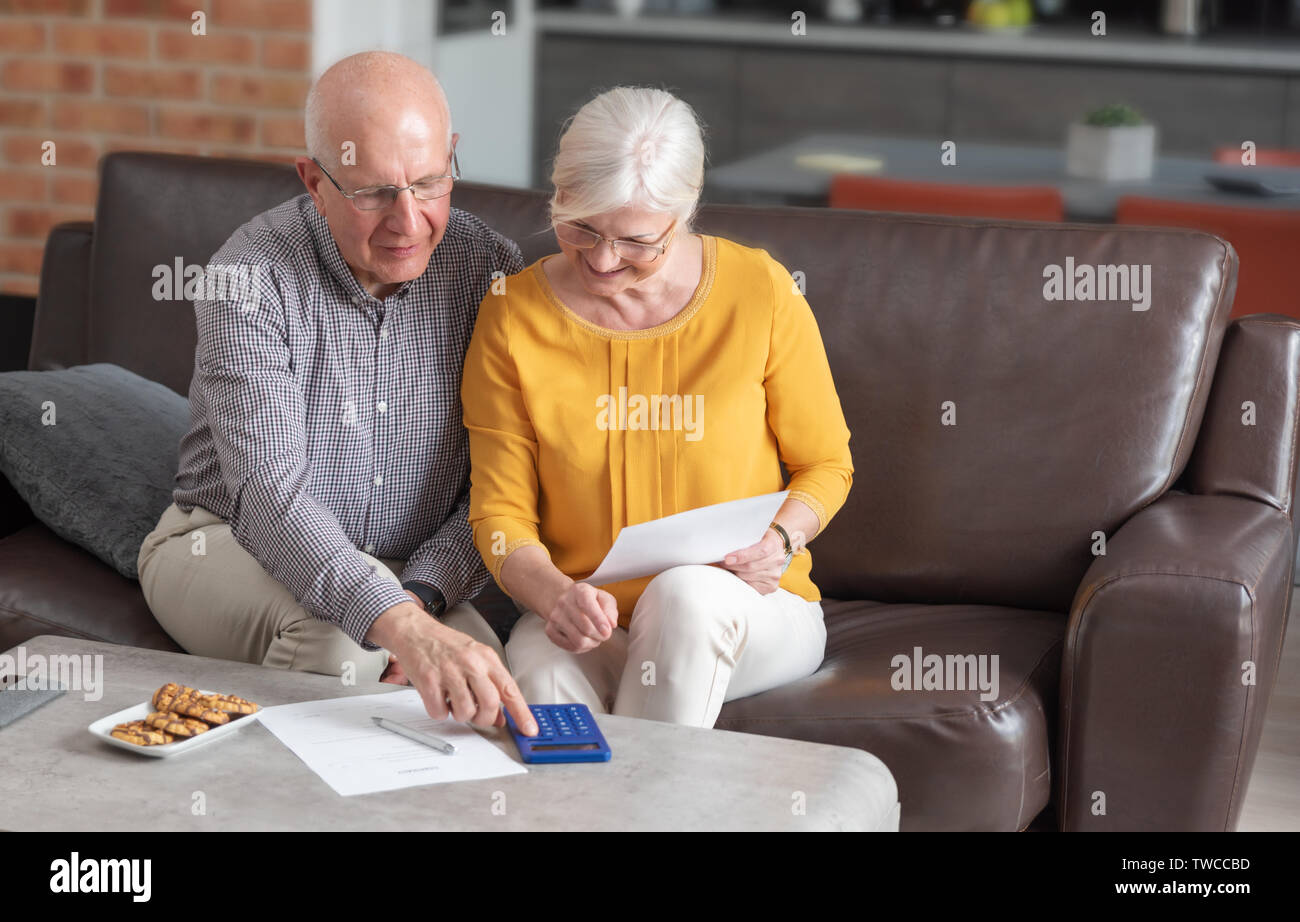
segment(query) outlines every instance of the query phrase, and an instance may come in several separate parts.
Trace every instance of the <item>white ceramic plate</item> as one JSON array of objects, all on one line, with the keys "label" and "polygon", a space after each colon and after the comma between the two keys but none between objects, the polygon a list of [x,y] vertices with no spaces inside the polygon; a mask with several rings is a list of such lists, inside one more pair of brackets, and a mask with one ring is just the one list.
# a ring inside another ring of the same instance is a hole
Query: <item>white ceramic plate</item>
[{"label": "white ceramic plate", "polygon": [[[111,736],[112,729],[119,724],[142,719],[155,710],[150,702],[144,702],[95,721],[88,728],[90,733],[109,744],[144,756],[164,758],[182,754],[229,736],[240,728],[258,721],[261,710],[249,715],[233,716],[230,722],[190,738],[167,744],[144,746],[121,740]],[[204,695],[213,693],[199,689]]]}]

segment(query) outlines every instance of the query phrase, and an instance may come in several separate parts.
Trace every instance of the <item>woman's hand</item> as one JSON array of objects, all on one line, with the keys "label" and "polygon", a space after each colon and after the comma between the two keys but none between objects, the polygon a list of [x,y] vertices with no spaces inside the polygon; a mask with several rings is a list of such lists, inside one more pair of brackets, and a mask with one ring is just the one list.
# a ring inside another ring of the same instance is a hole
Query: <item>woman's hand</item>
[{"label": "woman's hand", "polygon": [[617,603],[612,594],[586,583],[572,582],[560,595],[546,619],[546,634],[553,643],[570,652],[580,654],[595,648],[609,638],[618,625]]},{"label": "woman's hand", "polygon": [[397,660],[396,655],[390,653],[388,665],[379,680],[381,683],[385,683],[405,686],[411,684],[403,669]]},{"label": "woman's hand", "polygon": [[768,528],[760,541],[753,545],[728,554],[722,563],[723,568],[732,572],[763,595],[771,594],[777,589],[785,564],[784,542],[774,529]]}]

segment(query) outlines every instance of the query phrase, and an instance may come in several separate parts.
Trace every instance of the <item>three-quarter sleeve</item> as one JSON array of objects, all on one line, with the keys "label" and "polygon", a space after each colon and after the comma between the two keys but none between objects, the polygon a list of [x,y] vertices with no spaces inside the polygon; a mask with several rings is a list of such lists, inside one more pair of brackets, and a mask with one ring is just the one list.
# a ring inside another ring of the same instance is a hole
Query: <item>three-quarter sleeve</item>
[{"label": "three-quarter sleeve", "polygon": [[792,498],[800,500],[813,509],[823,530],[845,501],[852,482],[853,467],[849,444],[850,435],[833,381],[819,329],[810,306],[788,271],[764,252],[771,286],[773,305],[771,336],[764,383],[768,408],[768,422],[777,439],[780,458],[791,476],[787,487]]},{"label": "three-quarter sleeve", "polygon": [[475,545],[490,573],[501,589],[500,570],[507,557],[521,546],[545,547],[539,536],[538,442],[521,391],[518,373],[509,347],[509,296],[490,293],[483,299],[466,357],[461,392],[465,425],[469,433],[471,461],[471,485],[469,519]]}]

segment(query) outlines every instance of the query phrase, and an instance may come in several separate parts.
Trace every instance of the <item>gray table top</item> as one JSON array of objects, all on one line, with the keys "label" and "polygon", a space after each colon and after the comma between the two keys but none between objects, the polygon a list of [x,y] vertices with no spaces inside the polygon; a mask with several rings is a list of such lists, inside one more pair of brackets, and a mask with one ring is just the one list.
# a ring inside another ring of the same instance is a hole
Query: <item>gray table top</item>
[{"label": "gray table top", "polygon": [[[942,166],[938,140],[832,133],[808,135],[783,146],[712,169],[707,174],[708,197],[763,203],[825,201],[834,171],[798,165],[798,157],[817,154],[834,154],[882,159],[884,165],[878,172],[865,174],[891,178],[950,183],[1052,185],[1062,189],[1068,219],[1082,221],[1112,221],[1119,196],[1130,194],[1190,202],[1269,209],[1300,209],[1300,195],[1270,197],[1221,192],[1204,180],[1205,173],[1223,167],[1206,158],[1169,155],[1157,156],[1152,180],[1106,183],[1066,176],[1064,148],[958,142],[956,165]],[[1284,178],[1291,186],[1300,186],[1300,169],[1257,167],[1258,175]]]},{"label": "gray table top", "polygon": [[[159,830],[194,831],[269,830],[482,830],[857,830],[898,829],[897,784],[883,762],[863,750],[604,715],[598,720],[615,756],[609,763],[530,766],[527,774],[341,797],[260,724],[253,724],[194,752],[163,759],[146,758],[107,745],[86,731],[92,721],[146,700],[159,685],[169,681],[238,694],[265,706],[398,689],[388,684],[345,686],[337,678],[61,637],[41,636],[22,644],[24,656],[102,656],[102,698],[74,690],[0,730],[0,830]],[[515,759],[519,756],[506,730],[479,731]],[[203,813],[195,813],[196,792],[202,792]]]}]

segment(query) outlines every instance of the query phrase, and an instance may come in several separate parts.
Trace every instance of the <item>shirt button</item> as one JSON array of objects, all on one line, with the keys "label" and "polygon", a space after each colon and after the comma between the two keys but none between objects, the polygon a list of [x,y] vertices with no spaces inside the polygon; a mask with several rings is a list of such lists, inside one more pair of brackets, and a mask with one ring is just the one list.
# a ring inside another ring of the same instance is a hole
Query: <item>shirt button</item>
[{"label": "shirt button", "polygon": [[381,474],[377,474],[374,478],[373,483],[377,486],[382,486],[383,482],[383,478]]},{"label": "shirt button", "polygon": [[379,338],[382,340],[386,340],[388,337],[388,330],[385,326],[379,330]]},{"label": "shirt button", "polygon": [[365,553],[369,554],[373,554],[375,547],[373,544],[366,544],[363,549]]},{"label": "shirt button", "polygon": [[386,412],[387,406],[386,401],[381,400],[376,404],[378,412],[382,414]]},{"label": "shirt button", "polygon": [[363,302],[362,296],[353,296],[352,303],[356,306],[360,306]]}]

